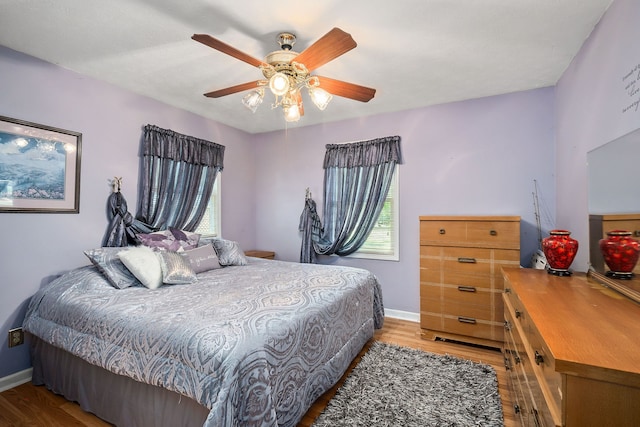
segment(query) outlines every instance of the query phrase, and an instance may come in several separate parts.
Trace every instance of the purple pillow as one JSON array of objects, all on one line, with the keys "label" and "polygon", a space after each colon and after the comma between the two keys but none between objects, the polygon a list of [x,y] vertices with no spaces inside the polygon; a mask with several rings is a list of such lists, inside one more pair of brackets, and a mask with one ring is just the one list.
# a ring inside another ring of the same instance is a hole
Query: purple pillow
[{"label": "purple pillow", "polygon": [[169,227],[169,231],[175,239],[175,240],[179,242],[180,246],[185,250],[197,248],[200,238],[201,234],[186,231],[178,229],[173,227]]},{"label": "purple pillow", "polygon": [[165,230],[146,234],[142,233],[136,235],[136,236],[142,245],[149,247],[157,251],[178,251],[181,247],[180,242],[176,240],[172,233],[168,230]]},{"label": "purple pillow", "polygon": [[188,259],[193,270],[197,273],[215,269],[221,268],[217,255],[212,245],[208,244],[197,248],[185,251],[184,256]]}]

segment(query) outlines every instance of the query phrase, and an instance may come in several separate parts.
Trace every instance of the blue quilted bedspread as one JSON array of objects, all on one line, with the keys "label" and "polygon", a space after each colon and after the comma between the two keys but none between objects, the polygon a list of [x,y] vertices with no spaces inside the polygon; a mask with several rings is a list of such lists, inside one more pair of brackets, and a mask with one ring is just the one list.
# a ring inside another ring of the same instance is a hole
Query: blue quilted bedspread
[{"label": "blue quilted bedspread", "polygon": [[382,324],[384,315],[380,287],[374,275],[365,270],[355,268],[293,263],[249,258],[249,265],[227,267],[198,274],[198,281],[188,285],[166,285],[155,290],[139,287],[115,290],[92,265],[70,271],[36,293],[32,298],[24,324],[26,331],[95,365],[142,382],[166,388],[191,398],[210,409],[206,426],[252,425],[261,426],[294,426],[317,398],[337,381],[365,343]]}]

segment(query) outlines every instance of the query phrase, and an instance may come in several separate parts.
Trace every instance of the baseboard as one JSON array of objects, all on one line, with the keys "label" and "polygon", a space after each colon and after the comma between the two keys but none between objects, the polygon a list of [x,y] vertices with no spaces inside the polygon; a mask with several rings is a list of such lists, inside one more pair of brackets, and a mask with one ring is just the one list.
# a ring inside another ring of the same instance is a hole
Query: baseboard
[{"label": "baseboard", "polygon": [[416,322],[420,322],[419,313],[407,312],[406,311],[387,309],[385,307],[385,316],[387,317]]},{"label": "baseboard", "polygon": [[31,381],[33,368],[29,368],[22,371],[20,371],[2,378],[0,378],[0,392],[2,392]]}]

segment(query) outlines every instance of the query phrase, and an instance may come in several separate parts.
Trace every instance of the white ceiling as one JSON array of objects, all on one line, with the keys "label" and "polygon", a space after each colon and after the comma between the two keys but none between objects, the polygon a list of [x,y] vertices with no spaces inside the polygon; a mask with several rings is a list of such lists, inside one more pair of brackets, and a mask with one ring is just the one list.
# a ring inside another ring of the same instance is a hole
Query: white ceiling
[{"label": "white ceiling", "polygon": [[[286,0],[0,0],[0,45],[43,59],[79,73],[96,78],[246,131],[256,133],[358,117],[554,85],[613,0]],[[322,113],[305,97],[305,115],[297,124],[285,124],[280,110],[271,110],[269,93],[255,115],[241,105],[242,93],[216,99],[203,97],[205,92],[259,79],[262,75],[257,68],[191,40],[193,33],[209,34],[256,58],[262,59],[268,52],[280,49],[275,38],[282,31],[291,31],[298,37],[294,50],[300,52],[335,26],[352,35],[359,46],[316,70],[317,74],[378,89],[375,98],[366,103],[336,97]]]}]

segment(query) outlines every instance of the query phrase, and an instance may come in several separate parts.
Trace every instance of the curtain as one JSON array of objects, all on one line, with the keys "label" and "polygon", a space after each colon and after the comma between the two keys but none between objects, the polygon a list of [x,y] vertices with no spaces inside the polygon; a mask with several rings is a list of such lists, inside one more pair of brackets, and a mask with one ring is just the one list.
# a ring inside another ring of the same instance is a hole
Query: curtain
[{"label": "curtain", "polygon": [[389,189],[396,165],[401,163],[400,136],[394,136],[347,144],[327,144],[324,162],[324,203],[323,208],[324,226],[315,212],[315,202],[306,200],[299,227],[303,234],[300,262],[315,262],[315,254],[325,254],[348,255],[358,250],[366,240],[380,214]]},{"label": "curtain", "polygon": [[142,165],[140,177],[138,212],[135,218],[128,212],[126,202],[117,187],[109,197],[109,225],[103,241],[103,246],[125,246],[136,243],[135,235],[168,228],[170,226],[190,231],[194,230],[201,220],[207,208],[217,174],[223,170],[224,146],[147,124],[144,129],[142,144]]},{"label": "curtain", "polygon": [[142,151],[143,158],[141,188],[142,192],[136,217],[153,229],[165,229],[170,226],[193,232],[199,223],[206,210],[217,174],[223,168],[224,146],[147,124],[144,129],[144,135]]},{"label": "curtain", "polygon": [[144,224],[134,218],[132,214],[128,212],[127,203],[119,189],[110,195],[107,201],[109,222],[108,228],[103,240],[102,246],[109,247],[121,247],[131,245],[136,243],[135,233],[148,233],[153,231]]}]

